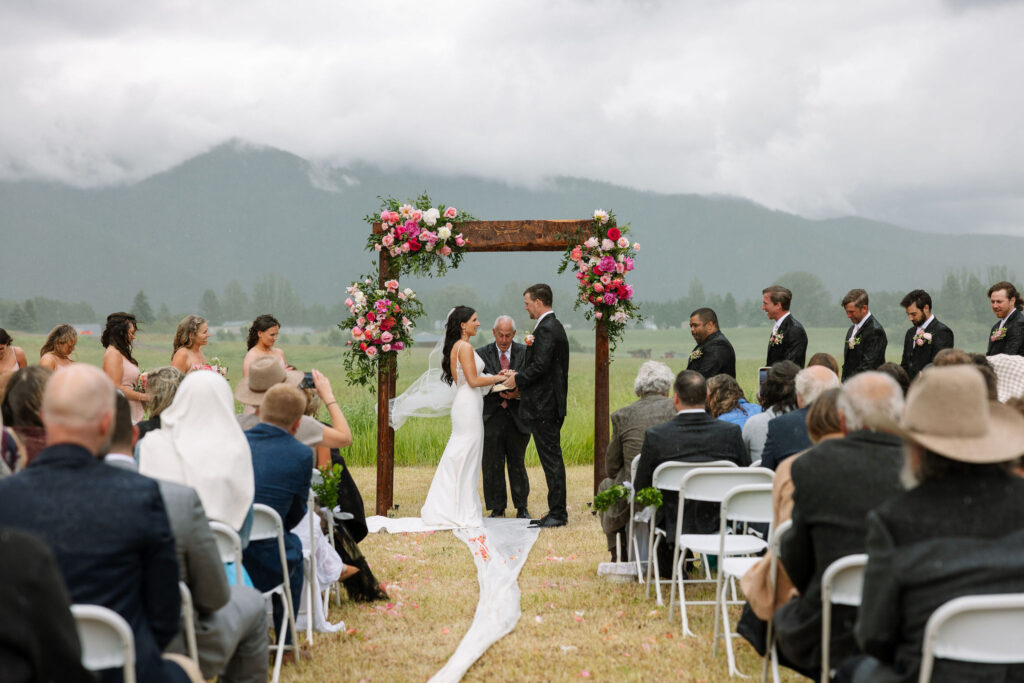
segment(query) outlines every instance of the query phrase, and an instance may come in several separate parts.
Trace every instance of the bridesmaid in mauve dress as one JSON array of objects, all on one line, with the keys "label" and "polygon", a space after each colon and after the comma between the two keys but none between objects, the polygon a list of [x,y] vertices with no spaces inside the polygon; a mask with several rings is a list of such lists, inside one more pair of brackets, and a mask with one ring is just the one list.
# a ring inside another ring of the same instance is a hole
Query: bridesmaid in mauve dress
[{"label": "bridesmaid in mauve dress", "polygon": [[132,346],[137,330],[137,322],[135,316],[129,313],[118,312],[109,315],[100,341],[105,348],[102,368],[129,401],[133,423],[139,422],[144,416],[143,403],[149,399],[146,393],[135,390],[140,374],[137,362],[132,355]]}]

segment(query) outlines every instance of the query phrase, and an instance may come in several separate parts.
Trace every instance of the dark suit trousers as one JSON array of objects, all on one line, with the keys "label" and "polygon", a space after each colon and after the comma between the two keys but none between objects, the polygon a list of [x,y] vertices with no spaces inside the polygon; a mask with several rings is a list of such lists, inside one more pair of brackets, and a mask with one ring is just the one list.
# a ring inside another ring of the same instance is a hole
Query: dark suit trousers
[{"label": "dark suit trousers", "polygon": [[482,469],[485,510],[505,510],[508,501],[505,483],[505,471],[507,463],[509,485],[513,504],[516,509],[526,508],[530,488],[525,463],[525,453],[531,435],[522,433],[517,429],[509,410],[498,408],[485,424]]},{"label": "dark suit trousers", "polygon": [[534,441],[545,476],[548,489],[548,514],[555,518],[567,521],[566,496],[566,476],[560,441],[560,432],[564,418],[533,420],[530,425]]},{"label": "dark suit trousers", "polygon": [[[243,563],[255,587],[261,591],[267,591],[281,583],[282,579],[277,541],[271,539],[251,542],[243,554]],[[297,562],[292,552],[287,558],[290,586],[294,608],[298,609],[300,603],[304,581],[303,563],[300,549]],[[283,601],[277,594],[272,597],[273,611],[273,627],[276,633],[281,626],[284,609]],[[286,643],[291,644],[295,641],[289,624]]]}]

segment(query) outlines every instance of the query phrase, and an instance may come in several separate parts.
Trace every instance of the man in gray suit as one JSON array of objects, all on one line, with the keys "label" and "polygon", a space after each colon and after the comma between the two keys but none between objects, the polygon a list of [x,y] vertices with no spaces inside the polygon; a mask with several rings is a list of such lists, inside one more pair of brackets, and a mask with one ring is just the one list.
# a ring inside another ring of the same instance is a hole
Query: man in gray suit
[{"label": "man in gray suit", "polygon": [[[216,677],[225,683],[266,681],[268,666],[268,641],[264,599],[258,590],[245,586],[229,586],[224,567],[209,523],[197,494],[192,488],[175,483],[157,480],[175,540],[180,579],[186,583],[192,595],[200,669],[206,679]],[[131,455],[138,431],[131,421],[129,404],[125,396],[118,391],[114,427],[110,450],[104,460],[107,464],[135,471],[138,465]],[[185,654],[184,636],[180,633],[166,650]]]}]

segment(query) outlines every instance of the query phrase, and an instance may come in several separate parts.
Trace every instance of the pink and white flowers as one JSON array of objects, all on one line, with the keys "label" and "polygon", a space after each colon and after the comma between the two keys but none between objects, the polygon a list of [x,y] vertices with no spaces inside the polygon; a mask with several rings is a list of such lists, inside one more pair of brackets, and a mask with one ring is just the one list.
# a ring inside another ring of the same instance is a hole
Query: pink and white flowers
[{"label": "pink and white flowers", "polygon": [[350,330],[351,339],[347,343],[348,349],[343,361],[349,383],[373,386],[376,376],[377,364],[380,360],[393,358],[388,355],[404,349],[412,343],[413,320],[423,312],[422,306],[412,289],[399,290],[399,282],[395,279],[388,280],[381,286],[376,286],[370,278],[361,278],[346,289],[348,296],[344,302],[351,315],[338,326]]},{"label": "pink and white flowers", "polygon": [[423,275],[443,275],[449,267],[457,267],[470,241],[459,229],[461,224],[473,218],[467,214],[461,213],[454,207],[434,206],[428,196],[422,195],[413,203],[400,204],[394,199],[386,199],[380,212],[365,219],[376,226],[368,239],[367,248],[390,256],[397,275],[412,273]]},{"label": "pink and white flowers", "polygon": [[930,344],[932,341],[932,334],[928,332],[924,332],[918,331],[914,336],[912,341],[914,345],[918,346],[922,346],[926,344]]}]

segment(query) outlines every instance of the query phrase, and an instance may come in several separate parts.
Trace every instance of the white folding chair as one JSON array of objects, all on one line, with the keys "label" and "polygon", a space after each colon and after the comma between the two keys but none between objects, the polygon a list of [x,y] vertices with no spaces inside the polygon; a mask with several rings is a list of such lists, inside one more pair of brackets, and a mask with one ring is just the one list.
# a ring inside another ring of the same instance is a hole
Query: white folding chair
[{"label": "white folding chair", "polygon": [[[737,598],[735,580],[740,578],[756,564],[760,558],[748,556],[740,557],[730,555],[727,545],[750,537],[726,534],[730,523],[771,523],[773,518],[772,497],[772,484],[755,484],[734,487],[722,501],[720,514],[719,567],[716,584],[715,636],[713,654],[717,654],[717,643],[720,634],[725,640],[730,677],[736,675],[743,676],[736,667],[732,641],[738,634],[733,633],[728,613],[728,605],[744,603]],[[727,579],[733,595],[731,601],[725,596]],[[717,630],[721,619],[722,633]],[[767,548],[768,543],[756,538]]]},{"label": "white folding chair", "polygon": [[[291,593],[284,538],[284,528],[281,518],[274,509],[265,504],[253,504],[253,523],[249,541],[277,540],[282,576],[282,583],[262,593],[270,607],[273,595],[278,594],[283,601],[284,613],[280,624],[274,624],[277,633],[277,643],[269,648],[276,651],[272,682],[279,681],[284,650],[289,648],[298,653],[298,633],[295,626],[293,597]],[[286,639],[289,627],[293,636],[293,645],[286,645]]]},{"label": "white folding chair", "polygon": [[221,522],[210,520],[210,527],[215,539],[221,559],[225,564],[233,563],[236,575],[236,585],[243,585],[242,553],[240,537],[236,531],[228,525]]},{"label": "white folding chair", "polygon": [[[643,570],[642,564],[648,561],[641,561],[640,556],[641,554],[637,539],[634,532],[634,526],[639,523],[649,525],[653,517],[653,511],[650,518],[638,520],[635,507],[635,491],[631,491],[629,509],[629,521],[627,525],[627,561],[635,561],[637,569],[637,576],[640,583],[644,583]],[[630,483],[634,482],[641,454],[637,454],[631,461],[630,466]]]},{"label": "white folding chair", "polygon": [[198,668],[199,662],[194,616],[194,609],[190,590],[185,582],[179,581],[179,590],[181,598],[182,612],[182,620],[184,628],[187,652],[189,657]]},{"label": "white folding chair", "polygon": [[[733,488],[746,485],[771,484],[774,474],[771,470],[763,468],[705,468],[699,467],[689,471],[680,482],[678,491],[679,503],[676,521],[677,536],[673,558],[673,571],[668,616],[670,620],[677,587],[679,592],[682,635],[694,635],[688,625],[685,584],[710,583],[710,578],[699,580],[685,580],[685,554],[687,550],[703,557],[706,568],[708,555],[718,554],[719,564],[725,556],[749,555],[763,551],[767,546],[766,540],[745,534],[732,534],[727,536],[723,547],[721,533],[705,534],[682,534],[684,519],[684,503],[688,500],[721,503]],[[717,601],[695,601],[691,604],[716,605]],[[772,519],[769,506],[768,520]]]},{"label": "white folding chair", "polygon": [[[318,578],[316,574],[316,551],[317,537],[315,524],[320,520],[315,511],[315,497],[312,487],[309,492],[307,503],[307,517],[309,525],[309,531],[310,545],[308,550],[303,549],[303,558],[306,577],[304,591],[306,599],[305,611],[306,615],[306,627],[307,641],[309,645],[313,645],[313,636],[315,616],[315,607],[314,600],[324,600],[320,594]],[[300,614],[303,610],[300,599]],[[313,473],[320,475],[318,471],[314,469]]]},{"label": "white folding chair", "polygon": [[73,604],[71,608],[82,649],[82,665],[91,671],[121,667],[123,671],[123,679],[125,683],[136,683],[134,635],[127,621],[116,612],[108,608],[97,605]]},{"label": "white folding chair", "polygon": [[[663,491],[678,492],[680,482],[687,473],[698,468],[716,468],[739,469],[733,461],[720,461],[698,462],[670,461],[661,463],[655,470],[652,476],[652,487],[657,488]],[[647,593],[649,597],[651,579],[653,570],[657,606],[664,605],[661,590],[662,581],[657,563],[657,548],[662,538],[666,536],[666,531],[657,527],[654,519],[656,510],[652,509],[649,527],[647,581]],[[705,570],[707,581],[711,581],[709,572],[705,561]],[[681,498],[679,504],[679,511],[683,510]]]},{"label": "white folding chair", "polygon": [[828,566],[822,576],[821,585],[822,619],[821,680],[825,681],[830,680],[830,644],[832,609],[832,604],[860,607],[864,576],[867,559],[867,554],[854,554],[838,558]]},{"label": "white folding chair", "polygon": [[[782,539],[792,526],[792,519],[780,523],[771,530],[769,544],[770,559],[769,568],[770,594],[774,602],[778,580],[779,550]],[[762,672],[762,683],[766,683],[770,665],[774,683],[780,683],[777,649],[773,629],[773,613],[767,621],[765,653]]]},{"label": "white folding chair", "polygon": [[964,596],[950,600],[934,611],[927,621],[923,641],[919,683],[930,682],[935,658],[989,664],[1024,663],[1024,642],[1021,635],[1024,631],[1024,593]]}]

